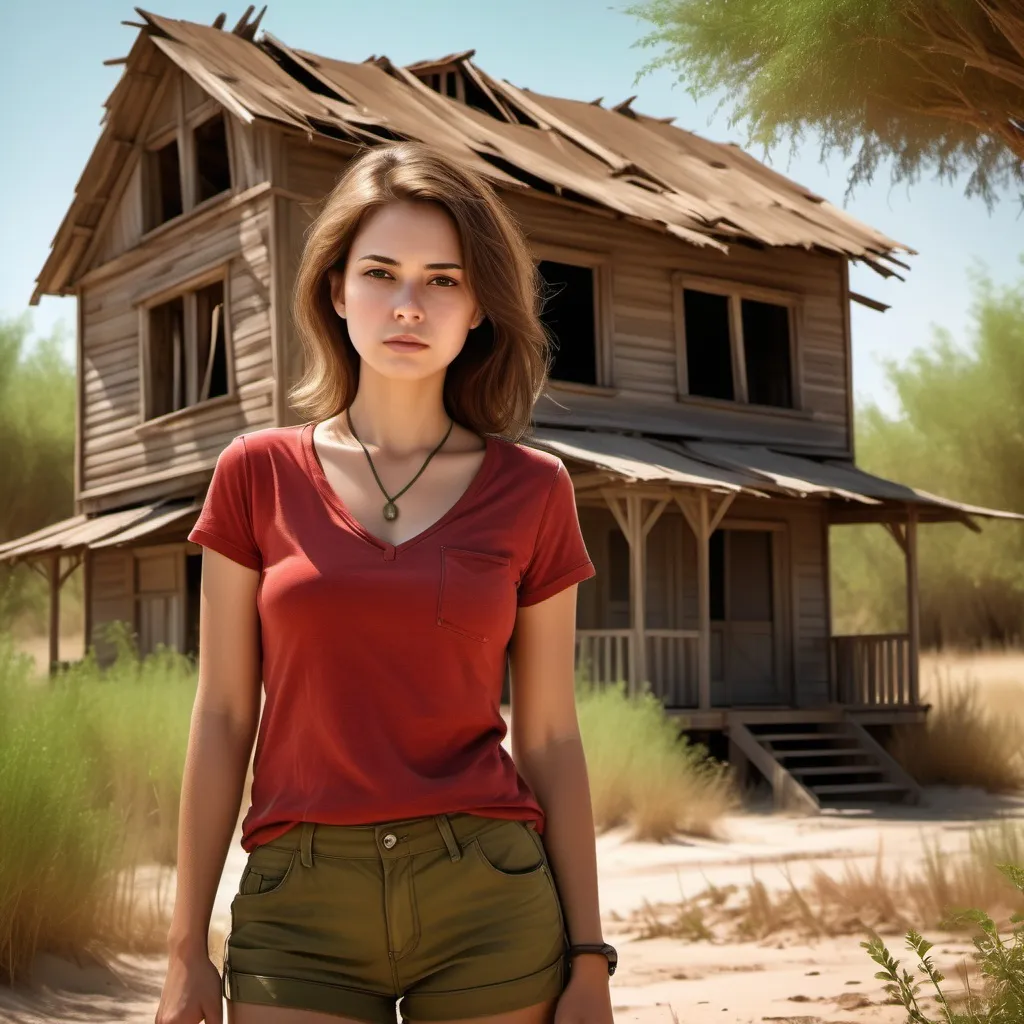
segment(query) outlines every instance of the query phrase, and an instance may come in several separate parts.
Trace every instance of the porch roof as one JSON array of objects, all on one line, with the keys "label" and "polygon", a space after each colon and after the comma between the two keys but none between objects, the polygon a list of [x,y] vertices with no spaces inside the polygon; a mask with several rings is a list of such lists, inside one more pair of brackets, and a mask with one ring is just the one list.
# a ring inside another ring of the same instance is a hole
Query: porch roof
[{"label": "porch roof", "polygon": [[852,463],[834,459],[818,460],[782,453],[760,446],[689,442],[678,444],[671,445],[715,464],[762,477],[781,490],[803,495],[816,493],[869,505],[891,506],[895,504],[917,506],[922,521],[968,521],[970,516],[1024,521],[1024,515],[962,502],[947,498],[866,472]]},{"label": "porch roof", "polygon": [[729,493],[744,492],[764,496],[765,479],[760,476],[700,460],[679,449],[647,438],[619,433],[587,430],[566,430],[543,427],[535,429],[525,440],[528,444],[606,471],[630,482],[661,483],[706,488]]},{"label": "porch roof", "polygon": [[865,472],[852,463],[833,459],[818,459],[782,453],[763,446],[689,441],[674,441],[606,431],[561,429],[538,427],[525,441],[632,483],[659,483],[768,497],[773,493],[794,497],[814,496],[842,501],[860,521],[871,521],[896,507],[916,506],[921,522],[957,521],[976,529],[970,516],[1024,521],[1024,515],[956,501]]},{"label": "porch roof", "polygon": [[88,517],[84,515],[76,515],[0,545],[0,564],[34,559],[46,556],[71,554],[87,548],[104,548],[139,539],[190,515],[197,515],[200,505],[189,499],[185,501],[163,501]]}]

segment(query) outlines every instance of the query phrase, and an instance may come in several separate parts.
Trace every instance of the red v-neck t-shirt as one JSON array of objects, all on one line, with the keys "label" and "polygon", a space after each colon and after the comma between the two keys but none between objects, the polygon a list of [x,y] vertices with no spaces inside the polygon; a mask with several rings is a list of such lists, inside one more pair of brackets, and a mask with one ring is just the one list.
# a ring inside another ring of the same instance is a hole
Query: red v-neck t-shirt
[{"label": "red v-neck t-shirt", "polygon": [[251,803],[242,824],[242,846],[248,852],[300,823],[369,824],[443,813],[467,812],[494,818],[532,820],[543,834],[544,812],[501,743],[508,731],[499,710],[508,645],[519,606],[534,604],[596,574],[580,530],[572,483],[560,457],[489,435],[484,459],[467,490],[437,522],[399,545],[388,544],[355,520],[326,478],[312,441],[313,423],[296,426],[267,428],[236,437],[220,455],[201,511],[189,538],[261,573],[257,593],[265,703],[256,740]]}]

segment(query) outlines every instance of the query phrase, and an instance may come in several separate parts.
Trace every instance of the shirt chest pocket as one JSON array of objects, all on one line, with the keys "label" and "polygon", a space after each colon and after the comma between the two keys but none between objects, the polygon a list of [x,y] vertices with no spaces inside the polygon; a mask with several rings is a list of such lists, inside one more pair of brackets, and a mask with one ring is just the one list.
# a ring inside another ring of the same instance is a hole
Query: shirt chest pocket
[{"label": "shirt chest pocket", "polygon": [[514,600],[509,557],[501,555],[443,546],[441,550],[441,577],[438,600],[437,624],[472,640],[486,642],[493,637],[497,625],[504,617],[507,600]]}]

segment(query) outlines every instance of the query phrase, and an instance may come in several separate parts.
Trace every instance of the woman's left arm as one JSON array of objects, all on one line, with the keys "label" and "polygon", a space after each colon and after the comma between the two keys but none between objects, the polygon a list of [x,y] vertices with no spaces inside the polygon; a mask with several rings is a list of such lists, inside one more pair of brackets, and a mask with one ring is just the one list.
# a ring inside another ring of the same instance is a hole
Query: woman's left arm
[{"label": "woman's left arm", "polygon": [[[604,943],[600,915],[595,832],[588,776],[575,705],[575,633],[578,584],[573,584],[544,600],[518,608],[515,628],[509,645],[511,665],[511,741],[513,761],[545,812],[544,843],[562,902],[570,943]],[[612,1017],[607,959],[601,954],[584,953],[573,956],[569,984],[559,1003],[556,1024],[611,1024]]]}]

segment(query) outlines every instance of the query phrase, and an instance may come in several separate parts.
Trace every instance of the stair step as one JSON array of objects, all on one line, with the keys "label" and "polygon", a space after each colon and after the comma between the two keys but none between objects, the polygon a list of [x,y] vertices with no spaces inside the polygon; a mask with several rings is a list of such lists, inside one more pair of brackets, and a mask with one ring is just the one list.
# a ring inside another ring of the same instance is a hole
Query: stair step
[{"label": "stair step", "polygon": [[782,750],[774,749],[769,752],[777,759],[784,758],[788,759],[793,758],[824,757],[857,755],[862,756],[870,756],[869,752],[859,747],[854,748],[825,748],[809,750]]},{"label": "stair step", "polygon": [[828,739],[850,739],[845,733],[819,732],[807,732],[795,733],[754,733],[756,739],[760,741],[771,742],[783,740],[805,740]]},{"label": "stair step", "polygon": [[853,784],[842,784],[812,785],[808,787],[816,794],[832,795],[890,791],[907,792],[906,787],[893,783],[875,783]]},{"label": "stair step", "polygon": [[794,767],[787,770],[794,776],[846,774],[873,774],[884,775],[882,769],[874,765],[835,765],[829,766]]}]

